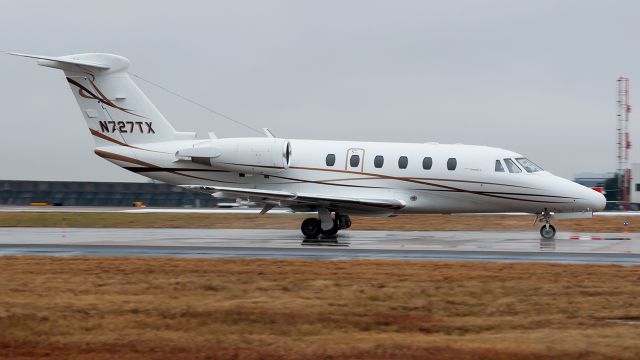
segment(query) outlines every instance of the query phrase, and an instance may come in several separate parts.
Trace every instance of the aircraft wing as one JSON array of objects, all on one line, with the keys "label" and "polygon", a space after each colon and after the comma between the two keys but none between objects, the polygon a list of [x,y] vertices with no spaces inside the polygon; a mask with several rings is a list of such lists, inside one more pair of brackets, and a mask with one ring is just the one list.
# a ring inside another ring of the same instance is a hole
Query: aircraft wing
[{"label": "aircraft wing", "polygon": [[358,212],[368,211],[386,213],[401,209],[405,206],[405,203],[396,199],[379,199],[332,196],[304,193],[296,193],[285,191],[266,190],[211,186],[205,186],[183,185],[182,187],[202,192],[213,194],[219,193],[219,197],[227,197],[234,196],[247,197],[252,201],[270,204],[278,203],[281,206],[293,208],[303,208],[306,206],[321,206],[336,210]]}]

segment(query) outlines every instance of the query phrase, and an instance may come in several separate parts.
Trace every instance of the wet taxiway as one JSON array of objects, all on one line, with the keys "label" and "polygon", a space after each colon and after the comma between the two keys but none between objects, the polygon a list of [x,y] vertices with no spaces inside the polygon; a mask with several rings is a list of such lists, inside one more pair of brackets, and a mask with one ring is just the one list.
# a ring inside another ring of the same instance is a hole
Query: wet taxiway
[{"label": "wet taxiway", "polygon": [[166,256],[204,258],[233,257],[264,258],[353,259],[386,259],[537,262],[640,264],[640,235],[616,233],[585,234],[559,233],[555,240],[541,240],[536,232],[508,232],[460,231],[432,232],[382,231],[346,231],[341,234],[338,244],[312,245],[301,245],[301,237],[296,230],[223,230],[201,229],[115,229],[61,228],[0,228],[0,255],[122,256]]}]

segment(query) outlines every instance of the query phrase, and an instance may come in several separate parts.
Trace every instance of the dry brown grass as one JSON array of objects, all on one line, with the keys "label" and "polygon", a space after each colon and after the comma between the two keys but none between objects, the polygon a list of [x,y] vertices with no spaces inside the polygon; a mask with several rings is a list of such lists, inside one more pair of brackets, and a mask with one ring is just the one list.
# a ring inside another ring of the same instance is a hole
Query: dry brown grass
[{"label": "dry brown grass", "polygon": [[[298,229],[305,215],[267,215],[263,216],[242,214],[169,214],[93,213],[0,213],[0,227],[97,227],[148,228],[227,228],[250,229]],[[513,230],[536,231],[541,225],[533,225],[533,216],[446,215],[406,215],[397,217],[387,218],[353,217],[353,230],[414,230],[418,231],[439,230],[485,230],[496,231]],[[624,220],[629,221],[628,232],[640,232],[640,218],[614,217],[599,216],[589,219],[555,220],[554,223],[559,231],[624,232]]]},{"label": "dry brown grass", "polygon": [[107,258],[0,257],[0,358],[65,358],[88,359],[120,358],[249,359],[584,359],[640,358],[640,267],[569,265],[377,261],[230,260]]}]

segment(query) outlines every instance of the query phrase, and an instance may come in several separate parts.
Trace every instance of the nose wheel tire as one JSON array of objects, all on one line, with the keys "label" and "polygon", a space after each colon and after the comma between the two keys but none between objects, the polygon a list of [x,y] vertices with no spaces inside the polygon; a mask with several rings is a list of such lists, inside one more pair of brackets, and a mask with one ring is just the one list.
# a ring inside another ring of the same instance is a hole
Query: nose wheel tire
[{"label": "nose wheel tire", "polygon": [[541,227],[540,232],[542,238],[547,239],[553,239],[556,233],[556,230],[554,226],[549,224],[546,224]]},{"label": "nose wheel tire", "polygon": [[301,230],[306,239],[317,239],[322,232],[320,220],[316,218],[308,218],[303,221],[301,226]]}]

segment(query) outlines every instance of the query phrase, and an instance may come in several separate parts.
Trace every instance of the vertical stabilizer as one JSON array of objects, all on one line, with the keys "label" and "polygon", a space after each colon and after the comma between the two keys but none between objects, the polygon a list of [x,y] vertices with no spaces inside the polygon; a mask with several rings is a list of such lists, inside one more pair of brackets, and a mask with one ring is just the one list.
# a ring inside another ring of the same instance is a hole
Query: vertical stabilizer
[{"label": "vertical stabilizer", "polygon": [[91,133],[99,146],[109,143],[137,144],[172,140],[176,138],[176,131],[133,81],[127,72],[129,61],[125,57],[109,54],[93,53],[54,57],[20,54],[15,55],[39,59],[38,64],[44,66],[63,70],[69,84]]}]

